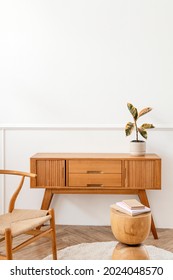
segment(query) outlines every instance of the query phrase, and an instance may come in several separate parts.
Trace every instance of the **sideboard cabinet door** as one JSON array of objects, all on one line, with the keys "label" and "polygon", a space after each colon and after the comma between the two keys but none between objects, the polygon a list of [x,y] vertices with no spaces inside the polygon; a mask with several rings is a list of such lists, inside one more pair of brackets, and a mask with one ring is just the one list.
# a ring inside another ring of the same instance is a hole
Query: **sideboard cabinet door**
[{"label": "sideboard cabinet door", "polygon": [[37,174],[37,177],[31,179],[31,187],[36,188],[51,188],[64,187],[65,185],[65,160],[54,160],[36,159],[32,159],[31,162],[31,172]]},{"label": "sideboard cabinet door", "polygon": [[160,189],[161,187],[161,161],[159,160],[128,160],[130,161],[125,161],[125,187],[131,189]]}]

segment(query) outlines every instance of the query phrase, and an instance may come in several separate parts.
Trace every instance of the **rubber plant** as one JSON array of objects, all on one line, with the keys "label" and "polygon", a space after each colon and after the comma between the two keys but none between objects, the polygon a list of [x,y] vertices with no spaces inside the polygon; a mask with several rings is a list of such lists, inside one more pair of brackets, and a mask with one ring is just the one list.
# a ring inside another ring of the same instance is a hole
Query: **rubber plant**
[{"label": "rubber plant", "polygon": [[134,122],[129,122],[126,124],[125,131],[126,136],[132,135],[131,134],[134,129],[135,131],[135,140],[132,141],[135,142],[141,142],[141,140],[139,140],[139,133],[143,138],[147,139],[147,129],[155,128],[153,124],[145,123],[138,127],[137,122],[140,117],[146,114],[152,110],[152,108],[151,107],[147,107],[143,109],[139,112],[138,112],[137,108],[134,107],[131,103],[127,103],[127,106],[130,112],[133,117]]}]

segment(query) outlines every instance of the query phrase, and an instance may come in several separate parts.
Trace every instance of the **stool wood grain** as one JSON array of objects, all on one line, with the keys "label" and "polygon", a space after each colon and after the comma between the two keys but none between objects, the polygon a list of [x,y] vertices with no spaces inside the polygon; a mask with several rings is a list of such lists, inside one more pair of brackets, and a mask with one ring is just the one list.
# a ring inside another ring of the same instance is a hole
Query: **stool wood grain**
[{"label": "stool wood grain", "polygon": [[119,243],[118,243],[115,248],[112,255],[112,259],[115,260],[150,260],[149,255],[144,245],[138,245],[130,246],[125,244]]},{"label": "stool wood grain", "polygon": [[148,236],[150,232],[151,226],[151,212],[135,216],[131,216],[120,212],[115,210],[116,209],[111,208],[110,214],[111,216],[111,225],[112,231],[116,239],[124,244],[135,245],[142,243]]}]

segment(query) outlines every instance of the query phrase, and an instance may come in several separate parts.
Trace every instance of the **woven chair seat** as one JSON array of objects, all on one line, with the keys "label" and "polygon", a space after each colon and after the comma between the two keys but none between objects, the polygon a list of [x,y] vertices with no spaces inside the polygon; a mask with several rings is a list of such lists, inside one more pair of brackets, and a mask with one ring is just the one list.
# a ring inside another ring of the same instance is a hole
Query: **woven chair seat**
[{"label": "woven chair seat", "polygon": [[14,209],[11,213],[7,213],[3,215],[0,215],[0,235],[4,237],[5,231],[5,229],[10,228],[11,228],[12,236],[14,237],[24,233],[27,231],[31,230],[43,224],[49,220],[51,219],[51,215],[47,215],[48,211],[46,210],[36,210],[18,209]]}]

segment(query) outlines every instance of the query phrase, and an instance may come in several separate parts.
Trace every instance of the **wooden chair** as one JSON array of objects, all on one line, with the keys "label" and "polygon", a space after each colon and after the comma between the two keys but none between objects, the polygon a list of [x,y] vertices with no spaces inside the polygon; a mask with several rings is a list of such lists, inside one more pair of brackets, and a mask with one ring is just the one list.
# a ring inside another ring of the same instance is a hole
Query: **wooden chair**
[{"label": "wooden chair", "polygon": [[[21,176],[21,180],[18,187],[11,198],[9,205],[8,213],[0,215],[0,242],[5,240],[5,248],[6,254],[0,255],[0,259],[4,259],[13,260],[13,253],[22,248],[37,240],[42,237],[47,237],[51,238],[52,244],[52,249],[53,259],[55,260],[57,259],[56,240],[55,221],[53,209],[47,210],[35,210],[19,209],[15,209],[15,202],[22,187],[25,179],[25,177],[36,177],[36,174],[10,170],[0,170],[0,174],[9,175],[16,175]],[[22,234],[27,234],[33,236],[22,242],[17,246],[13,248],[13,238]],[[47,224],[48,220],[50,225],[48,227]],[[46,226],[44,226],[45,222]]]}]

